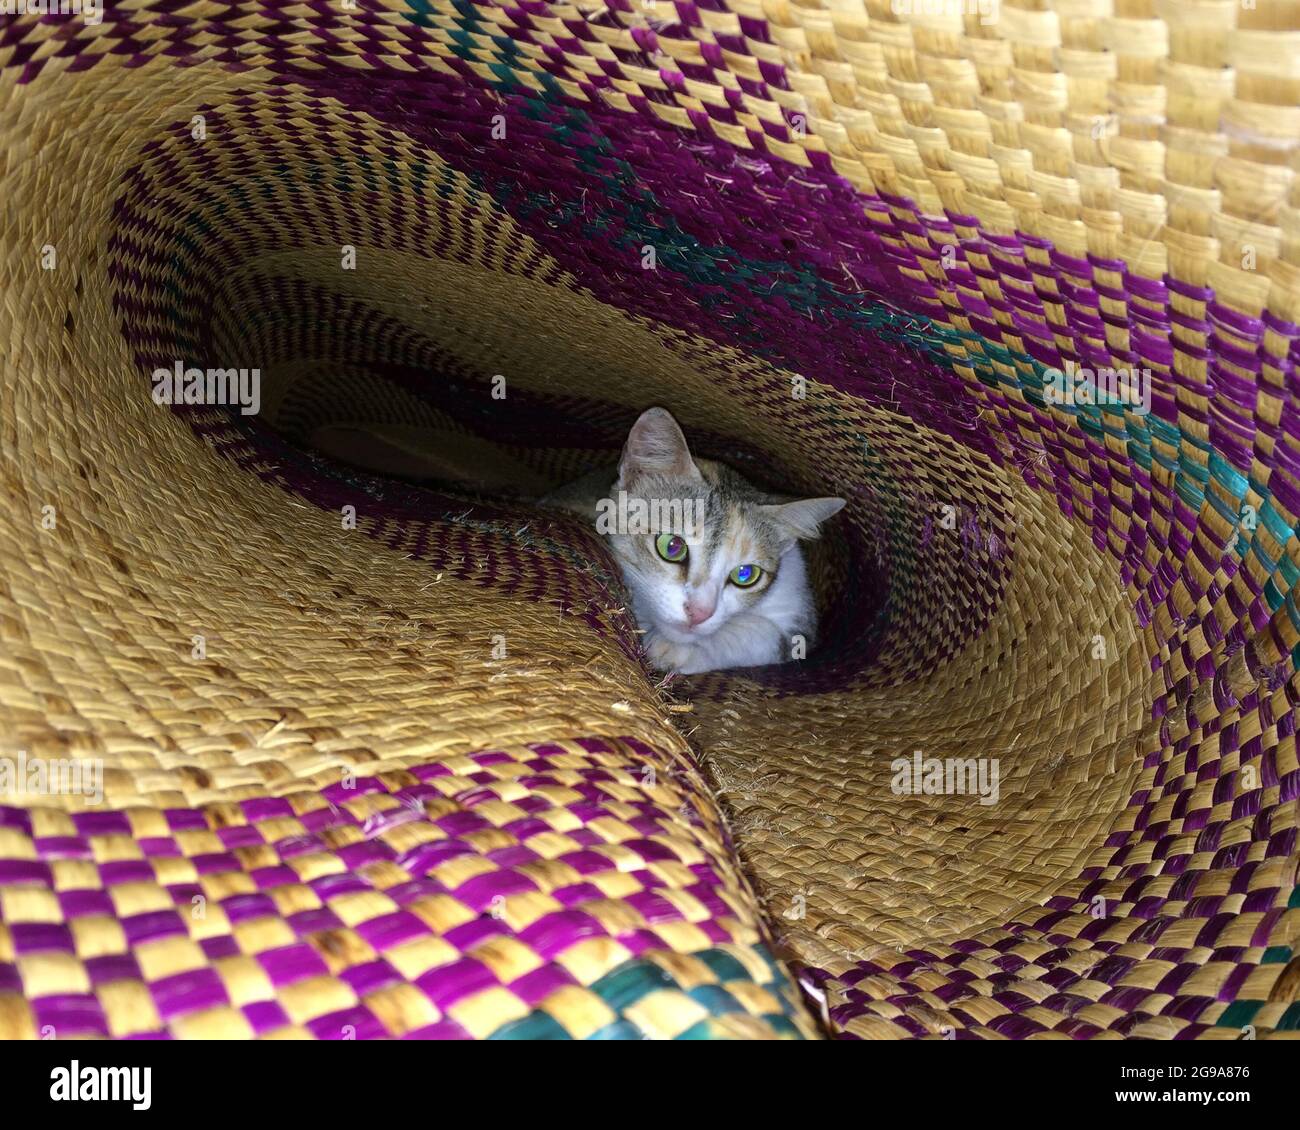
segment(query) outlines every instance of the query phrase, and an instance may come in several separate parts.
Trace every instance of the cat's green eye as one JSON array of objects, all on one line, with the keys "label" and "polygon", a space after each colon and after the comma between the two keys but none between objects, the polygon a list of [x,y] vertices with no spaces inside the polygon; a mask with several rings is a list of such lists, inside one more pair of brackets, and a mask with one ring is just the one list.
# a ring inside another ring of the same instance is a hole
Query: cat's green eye
[{"label": "cat's green eye", "polygon": [[729,581],[739,587],[744,588],[753,586],[763,576],[763,570],[758,565],[746,564],[734,568],[729,575]]},{"label": "cat's green eye", "polygon": [[671,563],[684,563],[688,556],[688,547],[684,539],[676,535],[664,533],[657,536],[655,544],[656,551],[662,559]]}]

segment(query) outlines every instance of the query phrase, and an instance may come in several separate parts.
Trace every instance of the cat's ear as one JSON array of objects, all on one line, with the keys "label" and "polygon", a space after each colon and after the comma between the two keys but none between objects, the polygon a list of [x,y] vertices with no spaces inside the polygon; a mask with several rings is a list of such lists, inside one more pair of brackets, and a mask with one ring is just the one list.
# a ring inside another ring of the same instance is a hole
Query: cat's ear
[{"label": "cat's ear", "polygon": [[777,523],[798,539],[812,539],[818,537],[820,525],[846,506],[846,500],[838,497],[820,497],[779,504],[764,505],[759,508],[764,515]]},{"label": "cat's ear", "polygon": [[641,476],[650,473],[689,478],[701,478],[700,472],[691,458],[685,437],[672,415],[666,409],[655,407],[644,411],[631,428],[623,450],[619,466],[619,486],[627,486]]}]

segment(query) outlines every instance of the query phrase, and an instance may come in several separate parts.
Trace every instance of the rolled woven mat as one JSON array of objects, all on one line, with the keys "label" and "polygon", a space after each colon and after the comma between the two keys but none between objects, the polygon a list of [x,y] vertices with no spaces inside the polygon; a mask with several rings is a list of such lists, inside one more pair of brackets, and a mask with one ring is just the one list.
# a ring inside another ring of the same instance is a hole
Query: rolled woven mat
[{"label": "rolled woven mat", "polygon": [[[1296,748],[1300,472],[1300,5],[1270,0],[696,2],[369,0],[178,5],[139,3],[0,17],[0,374],[0,1037],[1293,1038],[1300,1029],[1300,776]],[[645,667],[616,568],[593,532],[528,500],[612,457],[640,409],[670,407],[697,450],[773,487],[850,499],[811,561],[824,629],[812,654],[777,668],[664,680]],[[159,404],[155,373],[175,368],[258,370],[257,405]],[[1062,396],[1061,372],[1129,372],[1142,398]]]}]

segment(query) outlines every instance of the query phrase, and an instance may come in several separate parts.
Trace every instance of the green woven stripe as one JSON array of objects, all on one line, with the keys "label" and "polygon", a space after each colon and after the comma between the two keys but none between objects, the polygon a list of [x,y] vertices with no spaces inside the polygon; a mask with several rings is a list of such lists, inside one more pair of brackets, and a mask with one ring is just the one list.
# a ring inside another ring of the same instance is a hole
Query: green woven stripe
[{"label": "green woven stripe", "polygon": [[1238,1000],[1231,1003],[1223,1012],[1216,1023],[1217,1027],[1227,1027],[1242,1028],[1249,1024],[1264,1002],[1255,1000]]}]

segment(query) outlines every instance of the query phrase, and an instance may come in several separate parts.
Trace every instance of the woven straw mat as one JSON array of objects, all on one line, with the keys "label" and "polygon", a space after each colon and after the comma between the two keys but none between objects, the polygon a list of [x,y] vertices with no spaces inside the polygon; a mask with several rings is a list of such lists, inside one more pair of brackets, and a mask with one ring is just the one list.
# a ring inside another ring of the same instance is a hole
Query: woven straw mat
[{"label": "woven straw mat", "polygon": [[[1294,1038],[1300,1030],[1300,773],[1296,749],[1300,470],[1300,4],[1278,0],[597,0],[134,3],[63,11],[0,15],[0,1036],[700,1038]],[[823,640],[806,658],[771,669],[665,680],[646,669],[616,568],[593,532],[528,500],[613,456],[640,409],[670,407],[695,449],[776,488],[850,500],[811,555]],[[259,370],[260,410],[154,402],[150,375],[175,365]],[[995,795],[899,787],[928,758],[993,767]],[[1061,399],[1062,370],[1134,373],[1145,403]],[[361,438],[372,447],[369,469],[340,460]]]}]

